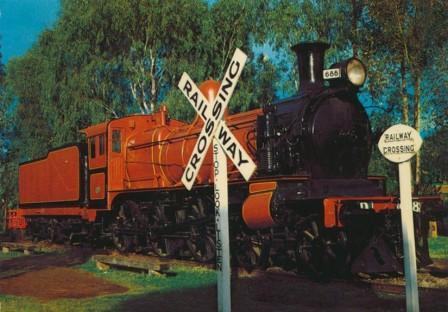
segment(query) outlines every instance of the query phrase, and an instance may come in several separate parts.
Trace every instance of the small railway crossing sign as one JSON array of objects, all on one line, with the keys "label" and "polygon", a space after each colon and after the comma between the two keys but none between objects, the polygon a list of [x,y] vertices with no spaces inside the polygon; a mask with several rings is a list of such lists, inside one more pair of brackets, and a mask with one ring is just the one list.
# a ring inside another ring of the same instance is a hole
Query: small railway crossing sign
[{"label": "small railway crossing sign", "polygon": [[419,311],[418,289],[416,265],[416,255],[413,216],[411,165],[410,159],[418,152],[422,144],[422,139],[416,130],[406,125],[399,124],[391,127],[386,130],[381,137],[378,144],[378,148],[384,157],[393,162],[398,163],[399,169],[400,205],[402,227],[406,289],[406,306],[408,312]]},{"label": "small railway crossing sign", "polygon": [[416,130],[411,127],[402,124],[398,124],[389,128],[384,132],[379,141],[378,146],[380,150],[384,157],[391,161],[396,163],[400,163],[408,160],[415,156],[422,144],[422,140],[420,134]]},{"label": "small railway crossing sign", "polygon": [[224,122],[223,116],[245,64],[247,56],[237,48],[228,67],[217,94],[209,95],[207,100],[189,76],[184,72],[178,85],[182,92],[188,99],[204,122],[202,129],[182,177],[182,184],[190,191],[213,139],[213,161],[214,183],[215,217],[216,247],[216,265],[218,273],[218,310],[227,312],[231,310],[230,277],[231,279],[230,261],[229,225],[228,218],[228,193],[227,160],[226,155],[230,158],[245,179],[249,180],[256,168],[255,164]]}]

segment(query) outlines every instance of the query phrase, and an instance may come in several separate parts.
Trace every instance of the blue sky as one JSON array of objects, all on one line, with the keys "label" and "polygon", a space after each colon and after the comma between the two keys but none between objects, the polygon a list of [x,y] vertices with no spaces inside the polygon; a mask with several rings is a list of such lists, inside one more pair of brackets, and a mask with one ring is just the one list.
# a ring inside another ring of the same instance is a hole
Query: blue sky
[{"label": "blue sky", "polygon": [[0,0],[0,51],[2,54],[2,63],[6,63],[10,58],[22,55],[30,48],[37,39],[39,34],[46,28],[51,27],[58,17],[60,5],[58,0]]}]

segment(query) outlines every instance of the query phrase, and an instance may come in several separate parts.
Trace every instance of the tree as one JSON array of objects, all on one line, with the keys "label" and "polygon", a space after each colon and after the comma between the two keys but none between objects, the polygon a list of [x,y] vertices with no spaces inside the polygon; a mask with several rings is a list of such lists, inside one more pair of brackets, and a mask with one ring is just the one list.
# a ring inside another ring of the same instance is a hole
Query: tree
[{"label": "tree", "polygon": [[322,1],[304,0],[300,1],[288,0],[270,0],[266,14],[266,25],[269,30],[265,36],[268,42],[275,52],[276,60],[275,65],[287,70],[282,80],[283,86],[277,86],[283,89],[290,90],[289,83],[296,86],[295,94],[298,88],[298,76],[295,63],[295,55],[289,50],[292,45],[305,41],[321,41],[330,43],[330,48],[327,52],[326,57],[328,65],[360,53],[360,32],[362,27],[363,11],[364,7],[362,1]]},{"label": "tree", "polygon": [[[402,116],[403,123],[409,123],[410,117],[409,109],[410,105],[409,100],[412,96],[413,114],[413,125],[416,130],[421,131],[425,129],[422,125],[422,119],[427,112],[428,106],[425,102],[432,94],[422,88],[422,82],[426,79],[433,80],[432,76],[427,76],[429,67],[440,57],[445,58],[441,52],[446,46],[446,42],[448,38],[448,4],[444,1],[404,0],[395,0],[393,1],[380,1],[370,2],[368,6],[369,13],[377,24],[381,26],[381,32],[376,32],[375,40],[387,48],[387,52],[397,60],[397,66],[400,70],[401,78]],[[421,156],[419,152],[416,158],[415,180],[417,186],[421,180]]]},{"label": "tree", "polygon": [[7,208],[15,206],[16,201],[17,187],[16,179],[17,163],[14,151],[11,146],[14,139],[15,133],[13,111],[11,107],[12,100],[10,92],[7,90],[6,81],[6,69],[2,62],[1,45],[0,46],[0,220],[3,220],[4,213]]},{"label": "tree", "polygon": [[[173,75],[172,88],[168,92],[165,100],[173,117],[190,120],[194,117],[194,111],[175,86],[182,72],[186,71],[194,80],[199,82],[208,79],[220,80],[224,76],[224,72],[236,48],[242,49],[248,56],[248,61],[237,86],[237,89],[228,107],[232,113],[246,110],[252,108],[259,107],[266,103],[266,99],[260,97],[260,93],[256,91],[261,87],[256,84],[256,76],[261,73],[260,60],[253,51],[253,44],[263,44],[269,28],[266,27],[266,20],[265,13],[269,1],[264,0],[260,1],[252,0],[241,1],[235,0],[217,1],[210,5],[209,10],[202,16],[203,22],[201,31],[196,30],[199,53],[195,54],[195,58],[188,63],[177,62],[171,63],[173,67],[169,66],[170,72],[175,72],[179,75]],[[271,85],[275,84],[271,80]]]},{"label": "tree", "polygon": [[16,107],[15,116],[17,131],[17,136],[13,144],[21,151],[21,161],[24,161],[44,156],[50,146],[52,140],[49,126],[42,107],[40,101],[43,92],[42,77],[43,71],[41,59],[33,55],[29,55],[22,58],[11,60],[8,65],[7,83],[14,91],[15,96],[20,100]]},{"label": "tree", "polygon": [[[35,116],[40,116],[42,133],[37,141],[27,130],[27,121],[19,126],[23,138],[34,138],[45,150],[48,145],[54,147],[80,139],[79,130],[89,125],[139,111],[147,113],[154,110],[168,91],[173,88],[183,68],[201,58],[202,48],[194,37],[200,34],[203,11],[207,10],[205,3],[191,0],[175,1],[128,1],[122,0],[100,1],[64,0],[62,4],[61,15],[54,28],[43,32],[35,46],[24,56],[11,62],[11,72],[18,73],[10,75],[11,83],[19,100],[18,111],[21,120],[26,120],[29,111]],[[36,153],[28,149],[26,157],[34,157]],[[25,71],[29,77],[23,80]],[[26,87],[31,84],[31,91]]]},{"label": "tree", "polygon": [[430,185],[436,183],[448,183],[448,154],[444,151],[448,151],[448,128],[445,123],[445,126],[432,135],[426,138],[423,144],[425,148],[422,151],[422,158],[425,160],[422,165],[422,171],[423,175],[422,182],[425,185]]}]

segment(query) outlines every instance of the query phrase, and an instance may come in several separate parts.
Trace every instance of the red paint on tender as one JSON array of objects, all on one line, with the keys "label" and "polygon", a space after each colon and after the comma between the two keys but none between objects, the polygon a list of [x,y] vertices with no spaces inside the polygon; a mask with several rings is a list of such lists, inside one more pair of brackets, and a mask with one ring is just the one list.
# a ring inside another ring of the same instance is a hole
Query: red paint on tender
[{"label": "red paint on tender", "polygon": [[19,204],[41,203],[56,202],[75,201],[79,200],[80,194],[80,153],[77,146],[70,146],[65,148],[60,149],[49,152],[46,158],[28,163],[19,166]]},{"label": "red paint on tender", "polygon": [[19,208],[19,212],[23,217],[36,216],[78,216],[82,219],[88,220],[89,222],[93,222],[96,218],[97,212],[102,210],[96,209],[90,209],[82,207],[66,207],[62,206],[57,208],[48,207],[36,208]]}]

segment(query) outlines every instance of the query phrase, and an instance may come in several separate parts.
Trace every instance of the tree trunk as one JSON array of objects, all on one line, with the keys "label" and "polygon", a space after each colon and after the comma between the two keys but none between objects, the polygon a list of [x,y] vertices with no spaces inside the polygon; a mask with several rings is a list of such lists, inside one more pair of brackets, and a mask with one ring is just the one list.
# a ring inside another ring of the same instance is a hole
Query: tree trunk
[{"label": "tree trunk", "polygon": [[143,105],[140,105],[139,100],[137,93],[137,89],[136,84],[131,81],[130,84],[130,86],[131,92],[136,103],[140,110],[141,114],[147,114],[148,112],[144,107]]},{"label": "tree trunk", "polygon": [[407,89],[406,70],[405,63],[404,59],[402,59],[401,64],[401,87],[402,107],[402,120],[403,124],[408,125],[409,125],[409,105],[407,93]]},{"label": "tree trunk", "polygon": [[358,25],[359,18],[362,10],[363,5],[362,1],[356,0],[351,0],[352,8],[352,19],[351,23],[352,41],[352,52],[354,57],[357,57],[359,54],[359,49],[358,45],[359,41],[359,30],[357,25]]},{"label": "tree trunk", "polygon": [[157,84],[156,69],[156,65],[157,59],[155,54],[151,48],[150,50],[150,57],[151,63],[150,72],[151,86],[150,93],[151,91],[150,100],[150,108],[152,114],[155,110],[156,105],[157,101]]},{"label": "tree trunk", "polygon": [[5,233],[7,229],[8,213],[8,201],[6,200],[2,200],[2,208],[4,209],[3,214],[4,219],[3,222],[3,230]]},{"label": "tree trunk", "polygon": [[[421,111],[420,94],[421,89],[420,91],[421,78],[420,74],[417,74],[415,79],[414,86],[414,128],[418,131],[420,131],[421,125],[421,120],[420,115]],[[415,188],[418,193],[419,186],[421,182],[421,155],[419,151],[416,156],[415,175]]]}]

